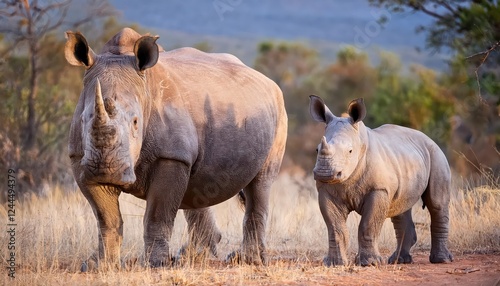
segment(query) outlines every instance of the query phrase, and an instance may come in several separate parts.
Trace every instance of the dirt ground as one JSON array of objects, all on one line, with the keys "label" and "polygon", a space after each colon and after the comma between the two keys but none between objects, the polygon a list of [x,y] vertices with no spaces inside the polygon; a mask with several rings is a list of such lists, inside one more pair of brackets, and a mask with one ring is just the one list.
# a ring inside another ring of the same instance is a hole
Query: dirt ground
[{"label": "dirt ground", "polygon": [[66,269],[55,270],[51,273],[38,273],[27,269],[21,270],[14,281],[3,281],[23,285],[171,285],[385,285],[483,285],[487,286],[500,285],[500,252],[486,254],[455,254],[454,262],[447,264],[432,264],[428,262],[428,253],[413,253],[414,263],[405,265],[385,265],[377,267],[361,267],[357,266],[339,267],[324,267],[320,261],[298,261],[291,259],[272,259],[267,267],[262,267],[243,265],[230,265],[218,260],[212,260],[202,265],[193,264],[187,267],[183,266],[170,269],[145,269],[140,267],[132,270],[126,270],[95,273],[83,273]]},{"label": "dirt ground", "polygon": [[318,284],[359,285],[500,285],[500,253],[492,254],[473,254],[455,255],[454,262],[447,264],[431,264],[428,260],[428,254],[421,253],[413,255],[414,260],[414,264],[398,265],[386,265],[379,267],[355,267],[351,273],[347,272],[338,276],[321,279],[317,280]]}]

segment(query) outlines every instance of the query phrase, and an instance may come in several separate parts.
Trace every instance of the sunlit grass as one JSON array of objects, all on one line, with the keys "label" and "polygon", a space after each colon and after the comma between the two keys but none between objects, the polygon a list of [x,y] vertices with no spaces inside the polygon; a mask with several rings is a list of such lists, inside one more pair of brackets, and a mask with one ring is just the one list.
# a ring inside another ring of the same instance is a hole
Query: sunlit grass
[{"label": "sunlit grass", "polygon": [[[19,285],[34,284],[59,284],[58,277],[71,284],[113,284],[154,284],[162,281],[168,284],[182,284],[219,283],[238,284],[250,281],[294,281],[302,279],[303,275],[312,269],[318,274],[349,269],[339,268],[332,269],[321,267],[321,261],[328,248],[326,228],[319,210],[314,182],[311,177],[299,178],[284,174],[279,177],[272,191],[267,233],[267,241],[271,262],[268,267],[229,265],[221,262],[228,253],[237,249],[242,238],[242,226],[243,212],[236,198],[213,207],[219,227],[224,235],[218,246],[219,257],[199,262],[187,263],[180,268],[155,270],[141,268],[141,263],[132,263],[141,259],[143,251],[143,217],[145,202],[128,195],[121,195],[120,202],[124,223],[124,237],[121,256],[125,262],[129,262],[132,267],[120,272],[79,274],[80,264],[97,248],[97,227],[93,213],[85,198],[75,187],[70,188],[54,187],[46,197],[32,196],[16,203],[16,250],[17,276],[16,281]],[[450,208],[450,250],[455,253],[500,251],[500,189],[485,185],[473,188],[467,187],[455,189]],[[427,210],[422,210],[420,202],[412,210],[417,229],[418,241],[413,250],[428,252],[430,248],[430,218]],[[175,228],[171,241],[171,251],[173,255],[187,240],[187,228],[183,213],[179,211],[175,224]],[[387,257],[395,248],[396,241],[392,225],[389,219],[385,222],[378,244],[383,255]],[[350,238],[349,255],[352,262],[357,249],[357,228],[360,216],[353,213],[349,216],[348,224]],[[8,235],[3,231],[0,235],[1,260],[6,262]],[[6,222],[7,214],[5,205],[0,208],[0,217]],[[10,282],[6,275],[2,275],[3,284]]]}]

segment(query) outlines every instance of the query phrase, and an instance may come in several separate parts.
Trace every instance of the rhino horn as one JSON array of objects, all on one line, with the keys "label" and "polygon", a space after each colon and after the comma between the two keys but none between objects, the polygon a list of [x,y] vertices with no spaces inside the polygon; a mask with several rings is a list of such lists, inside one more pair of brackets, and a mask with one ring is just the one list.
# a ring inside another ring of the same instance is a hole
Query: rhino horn
[{"label": "rhino horn", "polygon": [[325,136],[323,136],[321,142],[321,146],[320,150],[321,154],[326,155],[330,152],[329,150],[329,146]]},{"label": "rhino horn", "polygon": [[104,103],[105,109],[108,114],[110,118],[112,118],[117,114],[117,110],[115,105],[115,101],[112,98],[108,97],[104,99]]},{"label": "rhino horn", "polygon": [[94,125],[98,126],[106,124],[109,120],[109,116],[106,110],[103,99],[101,90],[101,86],[99,81],[98,78],[96,83],[95,100],[95,112]]}]

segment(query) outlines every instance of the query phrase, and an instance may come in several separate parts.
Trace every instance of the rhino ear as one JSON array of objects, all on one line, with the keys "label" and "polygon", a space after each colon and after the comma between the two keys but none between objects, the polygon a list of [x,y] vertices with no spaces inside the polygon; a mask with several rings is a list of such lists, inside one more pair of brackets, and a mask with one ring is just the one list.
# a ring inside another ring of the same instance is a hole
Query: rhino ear
[{"label": "rhino ear", "polygon": [[77,66],[84,66],[88,69],[94,64],[96,56],[95,54],[89,46],[86,39],[81,33],[77,32],[68,31],[65,33],[67,40],[65,47],[65,57],[68,62],[72,65]]},{"label": "rhino ear", "polygon": [[327,124],[332,121],[335,117],[329,109],[321,98],[315,95],[310,95],[309,98],[310,98],[310,102],[309,109],[311,117],[316,121],[321,122],[323,122]]},{"label": "rhino ear", "polygon": [[137,65],[138,68],[141,72],[147,69],[153,67],[157,63],[159,55],[159,48],[155,41],[160,37],[157,36],[153,37],[148,35],[142,37],[137,40],[134,46],[134,53],[136,57]]},{"label": "rhino ear", "polygon": [[365,106],[363,98],[359,98],[354,100],[353,100],[349,103],[348,108],[348,113],[352,121],[352,125],[364,119],[366,115],[366,106]]}]

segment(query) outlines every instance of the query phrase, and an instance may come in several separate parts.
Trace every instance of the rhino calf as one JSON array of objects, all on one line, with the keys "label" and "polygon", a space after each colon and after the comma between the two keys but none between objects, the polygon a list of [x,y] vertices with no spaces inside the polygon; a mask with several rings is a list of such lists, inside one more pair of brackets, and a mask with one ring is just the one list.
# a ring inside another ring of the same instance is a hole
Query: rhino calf
[{"label": "rhino calf", "polygon": [[397,249],[388,259],[388,263],[412,263],[410,251],[417,238],[411,212],[412,207],[421,197],[431,216],[431,245],[430,263],[452,262],[453,258],[447,247],[449,218],[448,209],[450,199],[451,179],[450,170],[446,157],[434,141],[419,131],[399,126],[389,124],[373,129],[366,127],[362,121],[366,114],[366,108],[362,99],[353,100],[348,106],[348,117],[335,117],[320,97],[312,95],[310,99],[310,114],[314,120],[326,123],[325,135],[318,147],[317,161],[313,171],[319,196],[320,209],[328,229],[329,249],[324,261],[327,266],[347,264],[348,231],[346,225],[348,214],[355,210],[361,217],[358,234],[359,249],[356,259],[356,263],[364,266],[381,264],[382,260],[376,243],[386,217],[390,217],[394,225],[397,241]]}]

